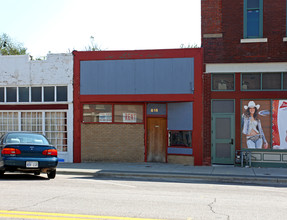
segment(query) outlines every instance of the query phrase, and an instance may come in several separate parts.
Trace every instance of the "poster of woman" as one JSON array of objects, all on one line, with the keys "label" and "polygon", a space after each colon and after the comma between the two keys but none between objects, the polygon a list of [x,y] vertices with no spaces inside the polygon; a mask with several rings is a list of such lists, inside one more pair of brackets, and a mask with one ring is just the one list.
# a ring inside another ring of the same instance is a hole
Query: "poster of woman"
[{"label": "poster of woman", "polygon": [[[269,134],[270,132],[270,101],[261,100],[261,101],[250,101],[243,101],[243,112],[241,122],[242,120],[242,135],[243,133],[242,146],[243,148],[254,149],[267,149],[269,146],[270,135],[266,139],[265,130],[269,130]],[[265,107],[262,110],[261,106]],[[269,125],[269,129],[268,128]]]},{"label": "poster of woman", "polygon": [[287,100],[273,100],[272,105],[272,127],[273,145],[273,149],[287,149]]}]

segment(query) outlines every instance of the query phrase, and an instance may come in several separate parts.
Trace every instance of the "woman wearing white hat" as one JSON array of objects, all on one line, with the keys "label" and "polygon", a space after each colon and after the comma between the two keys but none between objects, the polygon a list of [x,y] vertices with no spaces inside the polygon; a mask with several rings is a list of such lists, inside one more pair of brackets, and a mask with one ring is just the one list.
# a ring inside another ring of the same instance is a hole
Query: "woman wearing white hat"
[{"label": "woman wearing white hat", "polygon": [[268,144],[262,129],[261,123],[258,117],[258,110],[260,107],[260,105],[256,105],[254,101],[249,101],[248,106],[244,106],[245,111],[243,115],[243,128],[242,133],[246,135],[247,143],[247,147],[253,149],[251,148],[261,149],[262,147],[263,142],[265,143],[264,144],[263,148],[267,149],[268,148]]}]

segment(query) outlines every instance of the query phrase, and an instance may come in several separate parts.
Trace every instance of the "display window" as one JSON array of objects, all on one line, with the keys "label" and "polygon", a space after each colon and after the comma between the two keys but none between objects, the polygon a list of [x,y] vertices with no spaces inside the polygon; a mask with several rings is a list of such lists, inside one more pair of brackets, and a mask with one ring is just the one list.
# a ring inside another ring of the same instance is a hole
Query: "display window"
[{"label": "display window", "polygon": [[114,105],[114,116],[115,122],[130,123],[143,123],[143,106],[139,105]]},{"label": "display window", "polygon": [[269,72],[267,73],[244,73],[240,76],[242,77],[241,84],[241,89],[244,91],[249,91],[247,90],[254,91],[275,91],[286,90],[287,88],[287,84],[286,86],[287,81],[287,77],[286,73],[280,72]]},{"label": "display window", "polygon": [[176,147],[192,147],[192,131],[169,131],[169,135],[168,146],[171,147],[171,146]]},{"label": "display window", "polygon": [[216,73],[218,74],[212,74],[212,90],[215,91],[224,91],[228,90],[230,91],[234,91],[235,88],[234,83],[234,74],[220,74]]},{"label": "display window", "polygon": [[87,104],[83,105],[83,122],[112,122],[112,105],[110,104]]},{"label": "display window", "polygon": [[83,118],[82,122],[85,123],[143,123],[143,114],[143,105],[120,104],[119,104],[84,104],[83,107]]}]

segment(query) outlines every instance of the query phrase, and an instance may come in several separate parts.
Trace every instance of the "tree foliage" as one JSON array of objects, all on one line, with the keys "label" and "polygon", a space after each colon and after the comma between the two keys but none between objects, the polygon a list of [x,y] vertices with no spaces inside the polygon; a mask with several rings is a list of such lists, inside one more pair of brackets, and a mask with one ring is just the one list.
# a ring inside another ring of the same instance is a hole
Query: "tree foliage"
[{"label": "tree foliage", "polygon": [[95,40],[93,36],[90,36],[90,45],[87,46],[89,47],[85,47],[85,50],[88,51],[101,51],[101,49],[95,42]]},{"label": "tree foliage", "polygon": [[187,44],[189,45],[182,44],[181,43],[180,48],[200,48],[200,46],[195,43],[193,44]]},{"label": "tree foliage", "polygon": [[6,34],[4,33],[0,35],[0,55],[22,55],[26,54],[27,50],[28,49],[24,47],[22,43],[19,43],[15,41]]}]

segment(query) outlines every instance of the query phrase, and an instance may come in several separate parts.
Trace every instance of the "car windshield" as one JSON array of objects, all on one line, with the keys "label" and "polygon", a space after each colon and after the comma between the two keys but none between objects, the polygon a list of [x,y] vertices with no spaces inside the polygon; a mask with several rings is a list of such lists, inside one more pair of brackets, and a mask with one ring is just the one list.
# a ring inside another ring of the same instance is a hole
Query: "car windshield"
[{"label": "car windshield", "polygon": [[17,143],[24,144],[34,144],[45,145],[49,145],[49,143],[47,139],[43,136],[38,134],[24,134],[16,133],[14,134],[8,134],[7,138],[6,139],[6,143],[10,143],[17,144]]}]

